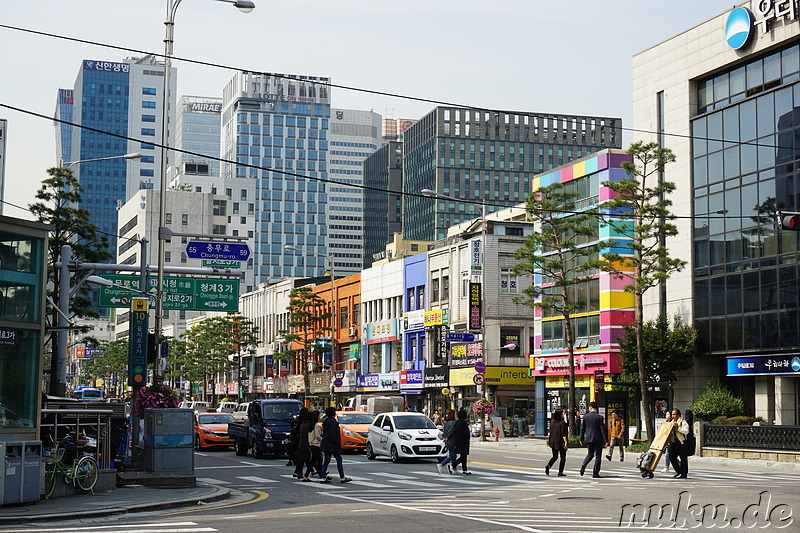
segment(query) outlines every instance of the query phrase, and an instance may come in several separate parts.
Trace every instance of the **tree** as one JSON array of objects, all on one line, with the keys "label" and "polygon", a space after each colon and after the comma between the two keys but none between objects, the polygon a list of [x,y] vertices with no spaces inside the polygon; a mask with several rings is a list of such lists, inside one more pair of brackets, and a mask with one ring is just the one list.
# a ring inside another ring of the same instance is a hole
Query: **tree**
[{"label": "tree", "polygon": [[737,397],[726,387],[716,380],[712,380],[707,383],[706,388],[702,394],[691,404],[690,408],[695,416],[703,420],[710,421],[718,417],[729,417],[742,416],[745,414],[744,403],[742,399]]},{"label": "tree", "polygon": [[598,241],[599,220],[597,211],[589,210],[577,213],[575,203],[579,193],[566,190],[563,184],[558,183],[540,189],[527,197],[527,213],[538,225],[518,250],[515,257],[520,262],[512,269],[516,275],[541,276],[541,281],[524,290],[522,296],[515,298],[515,302],[542,309],[544,318],[561,316],[568,357],[569,382],[568,405],[568,418],[570,435],[575,435],[577,428],[574,414],[577,406],[575,386],[575,359],[574,354],[575,334],[572,322],[572,314],[586,311],[588,303],[583,295],[591,293],[586,288],[603,263],[599,255],[605,244]]},{"label": "tree", "polygon": [[622,166],[628,176],[619,181],[609,181],[602,183],[616,195],[602,206],[604,210],[617,218],[609,223],[619,240],[615,242],[615,248],[628,248],[627,253],[606,253],[603,257],[606,262],[603,269],[622,279],[630,281],[625,287],[626,291],[634,294],[634,323],[637,351],[638,376],[643,406],[644,418],[648,440],[654,437],[655,429],[646,375],[645,343],[643,335],[644,325],[643,296],[648,290],[667,280],[672,273],[682,270],[687,263],[681,259],[671,258],[665,244],[666,238],[678,235],[677,227],[669,221],[675,218],[669,208],[673,203],[666,197],[676,189],[674,183],[662,180],[661,175],[667,163],[676,161],[672,151],[655,143],[636,142],[626,151],[632,158],[632,162],[624,162]]},{"label": "tree", "polygon": [[109,382],[112,380],[112,376],[116,374],[118,379],[124,381],[123,370],[128,367],[128,357],[129,343],[127,339],[123,339],[109,342],[105,341],[100,343],[100,355],[97,355],[85,361],[82,367],[82,375],[84,379],[95,379],[99,378]]},{"label": "tree", "polygon": [[[67,168],[51,168],[47,170],[49,177],[44,179],[36,197],[39,201],[29,205],[29,209],[39,222],[53,226],[49,236],[48,254],[49,264],[48,277],[53,283],[52,298],[59,302],[59,293],[60,271],[53,266],[60,260],[62,245],[71,245],[73,259],[86,262],[104,262],[114,257],[108,249],[108,240],[106,236],[98,232],[96,226],[90,222],[88,211],[77,207],[82,200],[80,183]],[[66,361],[59,361],[57,333],[53,332],[50,339],[51,354],[50,367],[50,394],[64,396],[66,392],[66,383],[59,382],[58,369],[59,365],[66,365]],[[70,311],[77,316],[97,316],[97,312],[90,307],[91,303],[88,297],[89,287],[84,284],[70,300]],[[71,286],[77,286],[88,273],[77,273],[72,277]],[[58,322],[58,312],[54,307],[50,316],[50,327],[54,327]]]},{"label": "tree", "polygon": [[[661,314],[657,319],[648,321],[643,324],[642,336],[644,343],[644,356],[645,360],[644,371],[645,377],[648,382],[673,382],[677,380],[677,372],[691,370],[694,364],[694,359],[697,349],[698,332],[692,325],[683,324],[681,318],[676,315],[673,320],[673,325],[672,329],[666,316]],[[637,344],[635,327],[631,324],[624,325],[626,335],[618,339],[624,374],[628,376],[637,376],[639,369]]]},{"label": "tree", "polygon": [[325,353],[331,353],[331,343],[324,344],[323,340],[327,335],[332,335],[332,328],[323,324],[327,319],[332,318],[332,314],[325,310],[330,309],[330,304],[313,291],[309,286],[293,288],[290,293],[288,330],[278,332],[283,336],[285,342],[289,344],[289,348],[277,354],[275,358],[281,361],[295,360],[295,372],[299,364],[304,380],[304,390],[308,392],[309,384],[309,365],[321,367],[321,359]]}]

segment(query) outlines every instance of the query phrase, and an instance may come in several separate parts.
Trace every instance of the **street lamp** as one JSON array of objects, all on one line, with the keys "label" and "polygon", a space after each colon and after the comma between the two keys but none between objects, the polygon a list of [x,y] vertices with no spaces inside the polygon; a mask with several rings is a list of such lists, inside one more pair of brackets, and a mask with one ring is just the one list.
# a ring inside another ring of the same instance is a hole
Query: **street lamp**
[{"label": "street lamp", "polygon": [[138,160],[144,156],[140,153],[129,153],[122,155],[105,157],[97,158],[86,159],[65,163],[65,168],[70,168],[75,165],[82,163],[109,160],[119,159]]},{"label": "street lamp", "polygon": [[[449,200],[457,202],[468,202],[468,200],[461,199],[457,198],[434,191],[430,189],[421,189],[420,193],[426,196],[434,198]],[[487,213],[486,212],[487,207],[485,201],[481,201],[481,215],[480,220],[485,222]]]},{"label": "street lamp", "polygon": [[[167,158],[170,74],[174,40],[174,21],[177,9],[182,0],[167,0],[166,7],[166,25],[164,64],[164,73],[162,103],[161,169],[159,201],[159,230],[157,256],[157,280],[156,303],[156,314],[154,322],[154,333],[160,340],[163,324],[163,303],[162,290],[164,281],[165,255],[165,242],[168,238],[166,234],[166,192],[168,180],[167,175]],[[245,13],[251,13],[256,6],[251,0],[217,0],[223,2],[233,4],[236,8]],[[156,373],[155,381],[159,381],[160,373]]]},{"label": "street lamp", "polygon": [[318,256],[323,257],[328,261],[330,269],[331,287],[331,299],[330,303],[331,317],[331,363],[334,362],[336,347],[335,341],[336,327],[336,313],[335,307],[336,303],[335,290],[335,277],[334,262],[330,254],[324,254],[307,248],[290,245],[285,245],[283,250],[290,251],[295,251]]}]

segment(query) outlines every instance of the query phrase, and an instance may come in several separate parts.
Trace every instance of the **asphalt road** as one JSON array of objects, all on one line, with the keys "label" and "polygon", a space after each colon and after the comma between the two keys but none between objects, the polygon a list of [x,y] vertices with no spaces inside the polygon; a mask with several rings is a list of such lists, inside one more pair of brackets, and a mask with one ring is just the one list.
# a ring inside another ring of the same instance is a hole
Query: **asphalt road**
[{"label": "asphalt road", "polygon": [[470,476],[438,475],[433,460],[395,464],[382,457],[370,462],[362,455],[345,455],[345,472],[354,482],[340,485],[332,464],[333,484],[304,483],[292,478],[293,467],[286,466],[286,459],[259,459],[237,456],[231,451],[204,451],[196,456],[196,474],[200,483],[222,485],[236,492],[231,500],[191,509],[17,528],[13,531],[67,531],[148,533],[333,531],[337,532],[482,531],[612,532],[630,530],[655,531],[659,523],[679,531],[727,525],[726,530],[745,529],[800,531],[800,523],[793,514],[800,511],[800,477],[797,473],[768,471],[748,467],[746,460],[738,467],[707,466],[693,468],[690,457],[690,479],[680,480],[659,472],[653,480],[643,480],[634,465],[634,454],[629,454],[625,463],[604,461],[601,480],[578,474],[583,450],[569,450],[566,477],[544,476],[544,465],[549,456],[542,451],[474,449],[470,456]]}]

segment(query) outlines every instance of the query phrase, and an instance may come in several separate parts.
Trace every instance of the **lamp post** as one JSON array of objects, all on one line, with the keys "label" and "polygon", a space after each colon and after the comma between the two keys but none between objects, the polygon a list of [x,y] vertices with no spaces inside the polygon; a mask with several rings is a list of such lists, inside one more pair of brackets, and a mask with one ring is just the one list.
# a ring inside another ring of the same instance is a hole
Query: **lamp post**
[{"label": "lamp post", "polygon": [[290,245],[285,245],[284,248],[287,251],[295,251],[318,256],[323,257],[328,261],[330,269],[331,287],[330,309],[331,315],[331,362],[333,367],[336,350],[335,335],[337,331],[336,328],[336,312],[335,277],[334,262],[330,254],[325,254],[301,247]]},{"label": "lamp post", "polygon": [[[154,333],[160,342],[163,323],[163,302],[162,291],[164,279],[165,256],[165,243],[168,238],[166,234],[166,208],[167,170],[169,98],[171,59],[173,53],[174,35],[174,21],[177,9],[182,0],[167,0],[166,8],[166,26],[164,62],[164,77],[162,95],[162,124],[161,147],[161,167],[159,201],[159,223],[157,257],[157,273],[156,314],[154,322]],[[216,0],[231,4],[244,13],[251,13],[255,8],[255,4],[249,0]],[[158,382],[161,378],[160,370],[156,369],[154,373],[154,381]]]},{"label": "lamp post", "polygon": [[143,157],[141,153],[129,153],[122,155],[96,158],[84,159],[66,163],[64,168],[68,169],[75,165],[82,163],[99,161],[119,159],[138,160]]}]

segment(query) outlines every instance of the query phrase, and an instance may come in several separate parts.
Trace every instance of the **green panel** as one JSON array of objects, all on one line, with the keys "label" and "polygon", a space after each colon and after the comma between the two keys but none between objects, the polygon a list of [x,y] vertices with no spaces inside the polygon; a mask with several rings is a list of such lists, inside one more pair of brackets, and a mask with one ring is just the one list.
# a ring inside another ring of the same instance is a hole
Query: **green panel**
[{"label": "green panel", "polygon": [[197,283],[197,310],[204,310],[234,311],[238,310],[238,304],[240,280],[232,280],[222,279],[218,280],[200,279],[196,279]]}]

